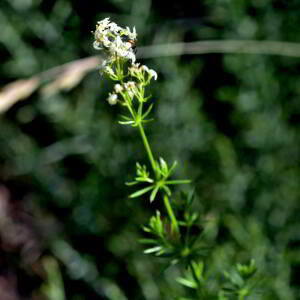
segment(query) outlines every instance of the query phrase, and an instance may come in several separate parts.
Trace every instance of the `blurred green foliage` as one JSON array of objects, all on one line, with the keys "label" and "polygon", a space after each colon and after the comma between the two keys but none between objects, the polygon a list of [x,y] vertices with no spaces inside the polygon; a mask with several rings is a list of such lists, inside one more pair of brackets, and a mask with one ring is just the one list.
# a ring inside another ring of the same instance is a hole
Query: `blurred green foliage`
[{"label": "blurred green foliage", "polygon": [[[1,279],[19,283],[11,286],[16,300],[41,295],[41,287],[56,283],[46,276],[44,256],[54,256],[48,261],[57,274],[62,273],[66,298],[71,300],[100,299],[127,299],[168,300],[191,293],[173,280],[181,275],[176,265],[165,269],[162,260],[142,255],[143,247],[137,242],[143,235],[141,228],[161,205],[157,200],[151,206],[147,196],[143,202],[127,198],[132,191],[124,185],[134,177],[136,160],[144,164],[147,160],[137,131],[117,125],[118,112],[104,101],[111,88],[110,84],[95,71],[88,74],[71,91],[59,91],[50,95],[41,94],[39,90],[27,99],[16,104],[1,116],[0,146],[1,210]],[[196,190],[195,210],[201,214],[201,224],[212,247],[206,261],[208,275],[212,277],[254,258],[262,279],[252,299],[299,299],[300,241],[299,200],[300,118],[300,59],[281,56],[235,54],[208,54],[203,56],[161,57],[142,61],[159,73],[158,80],[154,85],[152,93],[155,100],[155,122],[145,127],[154,153],[167,159],[169,164],[175,160],[180,161],[176,177],[193,179]],[[300,2],[296,0],[257,0],[231,1],[217,0],[189,1],[166,1],[164,7],[159,1],[141,0],[128,1],[114,0],[102,2],[97,1],[39,0],[3,0],[0,4],[0,23],[1,85],[26,77],[74,60],[96,54],[92,47],[93,38],[90,32],[95,28],[96,21],[108,16],[123,27],[136,25],[141,45],[212,39],[244,39],[300,42]],[[22,230],[15,231],[17,224],[21,225]],[[4,210],[4,203],[11,208]]]}]

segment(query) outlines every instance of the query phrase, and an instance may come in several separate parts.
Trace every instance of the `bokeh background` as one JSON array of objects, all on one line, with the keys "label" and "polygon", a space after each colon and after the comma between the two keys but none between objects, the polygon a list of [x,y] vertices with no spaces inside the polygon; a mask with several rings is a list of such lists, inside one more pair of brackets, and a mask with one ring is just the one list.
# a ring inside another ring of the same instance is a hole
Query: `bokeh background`
[{"label": "bokeh background", "polygon": [[0,300],[7,300],[134,300],[166,300],[189,295],[188,291],[173,280],[180,274],[176,265],[165,269],[164,260],[144,255],[138,241],[143,235],[141,227],[160,206],[159,202],[150,204],[147,197],[139,200],[127,198],[132,191],[123,184],[134,177],[136,161],[148,162],[139,134],[132,128],[126,128],[116,124],[121,109],[109,106],[105,100],[112,86],[97,70],[98,54],[92,47],[94,27],[97,21],[109,16],[121,26],[136,26],[138,33],[138,54],[141,62],[156,70],[159,78],[152,86],[152,94],[155,101],[154,122],[145,128],[155,155],[163,156],[169,163],[176,159],[180,163],[175,176],[191,178],[196,192],[195,209],[202,213],[202,224],[211,228],[210,239],[214,244],[207,259],[207,270],[212,278],[238,263],[255,258],[261,278],[260,287],[251,299],[300,299],[300,186],[300,145],[300,51],[292,56],[284,55],[293,45],[284,43],[282,52],[272,55],[273,46],[263,48],[266,54],[228,53],[213,53],[186,55],[155,55],[142,58],[144,46],[211,40],[227,42],[233,40],[278,41],[300,43],[300,0],[204,0],[200,1],[114,0],[101,1],[41,0],[1,0],[0,5],[0,86],[0,124]]}]

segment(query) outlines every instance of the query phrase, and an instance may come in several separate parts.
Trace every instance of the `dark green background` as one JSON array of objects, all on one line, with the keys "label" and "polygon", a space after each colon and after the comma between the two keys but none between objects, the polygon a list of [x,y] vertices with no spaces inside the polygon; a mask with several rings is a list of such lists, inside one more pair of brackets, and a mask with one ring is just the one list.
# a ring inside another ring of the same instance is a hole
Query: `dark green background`
[{"label": "dark green background", "polygon": [[[48,283],[43,265],[46,257],[53,256],[59,262],[67,300],[125,299],[166,300],[190,294],[173,280],[179,275],[178,267],[170,267],[163,273],[164,260],[142,255],[143,246],[137,242],[143,235],[140,225],[147,223],[150,216],[163,206],[158,202],[150,205],[146,196],[142,199],[129,199],[128,195],[133,191],[123,184],[134,177],[136,161],[147,163],[147,157],[137,130],[117,125],[120,108],[110,107],[105,100],[113,86],[94,70],[70,91],[62,91],[45,98],[38,90],[27,99],[16,104],[0,117],[0,157],[1,203],[6,203],[10,208],[1,215],[0,276],[4,300],[17,299],[44,299],[41,294],[42,286]],[[206,260],[208,276],[212,279],[238,262],[245,262],[254,257],[262,280],[256,294],[251,299],[300,299],[299,285],[300,257],[299,117],[300,113],[300,59],[296,57],[242,54],[235,53],[161,57],[140,61],[158,72],[158,80],[152,84],[152,94],[155,101],[154,122],[145,128],[156,157],[162,156],[170,163],[175,159],[180,163],[175,176],[191,178],[196,191],[195,209],[202,213],[201,226],[211,226],[210,240],[215,244]],[[268,40],[300,42],[300,1],[294,0],[241,0],[165,1],[135,0],[131,1],[3,0],[0,4],[0,25],[1,85],[30,76],[70,61],[98,54],[92,47],[93,37],[91,33],[97,21],[109,16],[121,26],[136,26],[138,33],[138,46],[207,40]]]}]

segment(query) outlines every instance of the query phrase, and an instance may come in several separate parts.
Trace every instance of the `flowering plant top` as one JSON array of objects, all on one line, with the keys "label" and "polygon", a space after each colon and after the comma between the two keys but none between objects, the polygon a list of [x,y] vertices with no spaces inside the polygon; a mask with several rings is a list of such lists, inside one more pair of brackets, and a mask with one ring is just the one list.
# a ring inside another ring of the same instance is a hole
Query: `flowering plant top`
[{"label": "flowering plant top", "polygon": [[94,48],[103,52],[105,56],[100,69],[101,73],[106,75],[112,80],[117,82],[114,88],[114,91],[109,94],[107,100],[110,105],[120,104],[128,107],[131,116],[126,118],[119,123],[135,126],[140,122],[146,122],[145,117],[150,113],[151,107],[147,113],[142,115],[142,104],[136,113],[133,105],[133,100],[137,100],[137,102],[141,104],[150,99],[150,96],[146,97],[145,94],[145,86],[149,85],[152,79],[157,80],[157,73],[153,70],[148,68],[147,66],[136,63],[135,48],[135,44],[137,40],[137,35],[135,27],[131,30],[129,27],[123,28],[119,26],[115,23],[111,22],[109,18],[105,18],[97,23],[94,35],[95,40],[93,44]]},{"label": "flowering plant top", "polygon": [[132,32],[129,27],[123,28],[119,26],[115,23],[110,21],[109,17],[97,22],[96,29],[94,35],[95,40],[93,45],[95,49],[100,50],[104,50],[107,55],[107,59],[103,63],[103,67],[109,65],[115,61],[119,57],[131,60],[132,63],[135,63],[136,59],[135,52],[132,46],[132,41],[137,41],[137,35],[135,27],[133,27]]}]

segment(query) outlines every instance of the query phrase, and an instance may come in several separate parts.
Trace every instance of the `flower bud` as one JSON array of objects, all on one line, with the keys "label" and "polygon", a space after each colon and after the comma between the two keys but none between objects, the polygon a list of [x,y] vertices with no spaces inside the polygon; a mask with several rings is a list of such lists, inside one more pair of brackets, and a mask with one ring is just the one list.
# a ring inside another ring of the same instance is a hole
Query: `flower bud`
[{"label": "flower bud", "polygon": [[115,84],[114,88],[116,93],[119,93],[123,91],[123,86],[119,84]]},{"label": "flower bud", "polygon": [[148,72],[151,78],[153,77],[155,81],[156,79],[157,81],[157,76],[158,76],[156,72],[157,71],[155,71],[152,69],[151,68]]},{"label": "flower bud", "polygon": [[117,100],[118,100],[117,96],[114,92],[113,94],[110,93],[108,98],[107,99],[107,100],[110,105],[114,105],[117,104]]}]

